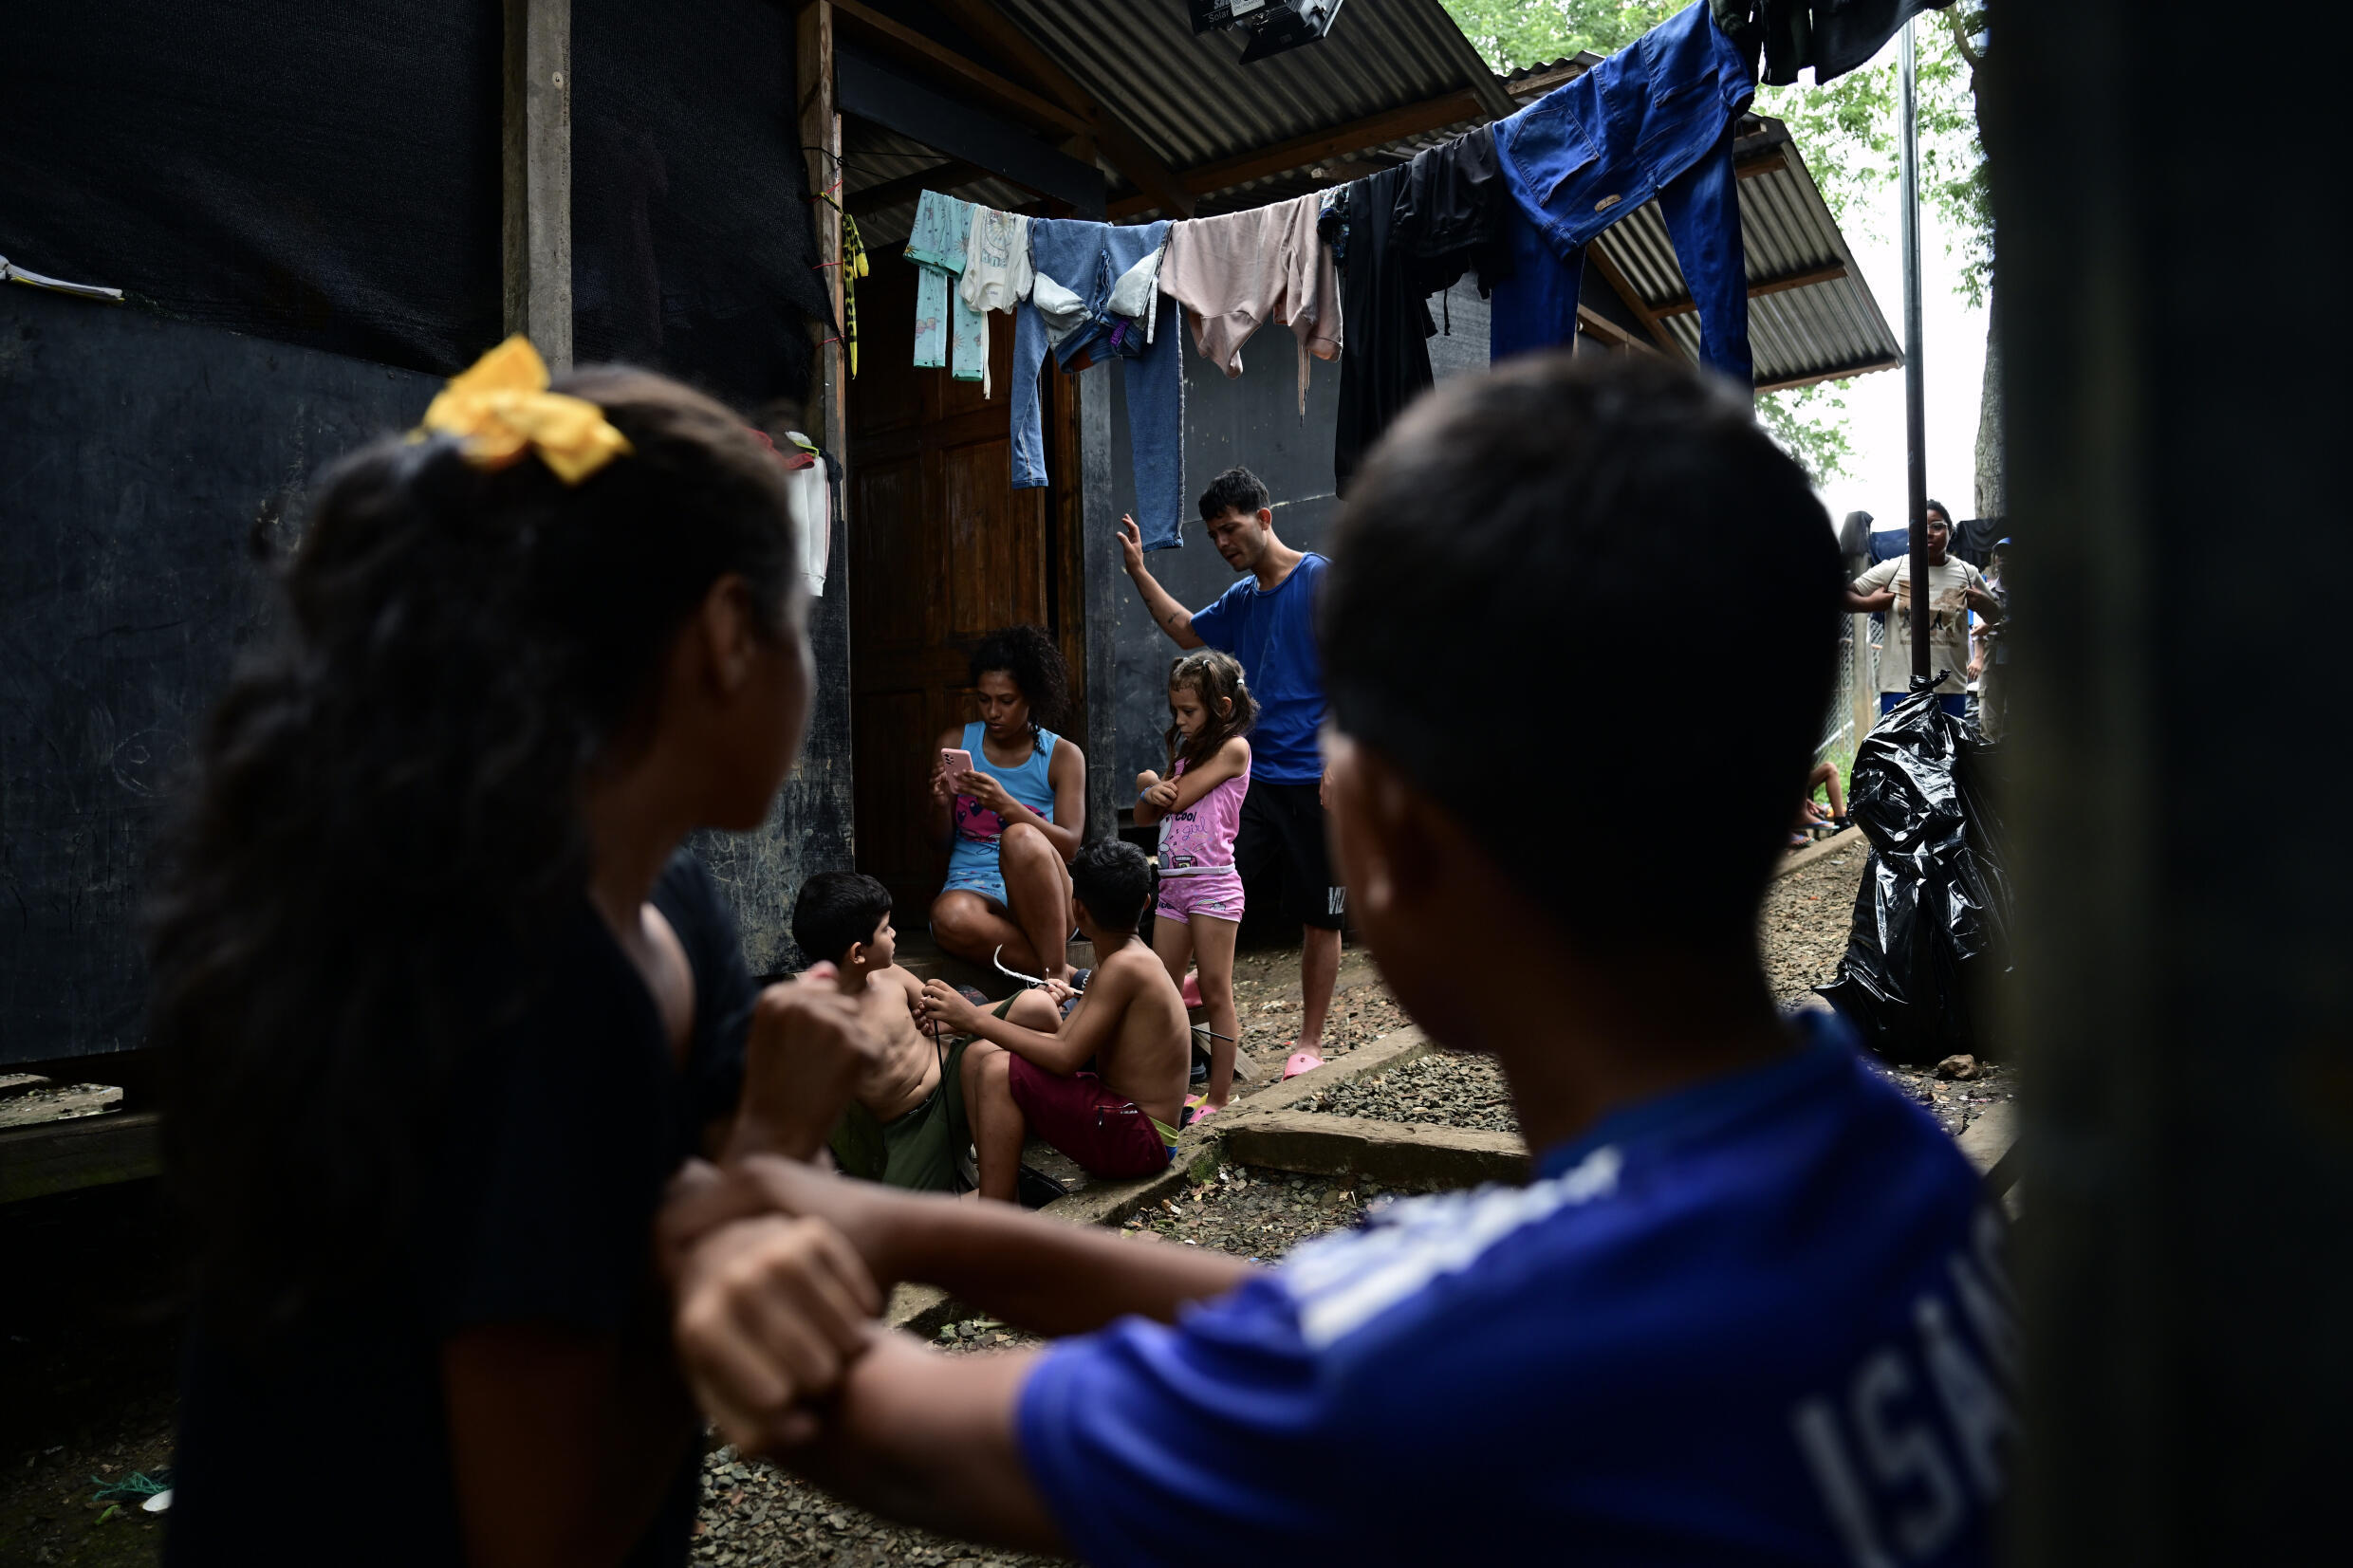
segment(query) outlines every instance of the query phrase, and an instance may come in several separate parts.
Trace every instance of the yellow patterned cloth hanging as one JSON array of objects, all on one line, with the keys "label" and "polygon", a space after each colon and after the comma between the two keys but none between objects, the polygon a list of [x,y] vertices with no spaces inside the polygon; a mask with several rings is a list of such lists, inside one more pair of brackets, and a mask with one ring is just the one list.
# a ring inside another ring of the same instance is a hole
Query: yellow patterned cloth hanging
[{"label": "yellow patterned cloth hanging", "polygon": [[451,379],[428,408],[414,440],[428,433],[451,434],[463,440],[467,460],[488,469],[505,468],[532,451],[563,483],[574,486],[632,448],[625,437],[606,418],[602,410],[587,399],[547,392],[549,377],[543,360],[525,336],[517,333],[483,356],[472,368]]}]

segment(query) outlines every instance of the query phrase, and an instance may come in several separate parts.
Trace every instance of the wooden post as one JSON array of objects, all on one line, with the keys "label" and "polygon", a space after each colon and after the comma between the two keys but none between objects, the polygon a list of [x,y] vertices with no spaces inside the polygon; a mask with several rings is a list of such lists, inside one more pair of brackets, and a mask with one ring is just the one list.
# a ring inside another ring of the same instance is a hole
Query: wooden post
[{"label": "wooden post", "polygon": [[505,0],[503,158],[504,162],[503,238],[505,330],[527,334],[553,373],[569,369],[573,359],[570,119],[569,0]]},{"label": "wooden post", "polygon": [[[818,264],[838,263],[841,255],[841,213],[832,201],[821,199],[827,193],[840,199],[842,131],[835,92],[834,15],[830,0],[815,0],[800,9],[797,27],[796,67],[799,137],[804,149]],[[822,267],[831,319],[816,324],[817,357],[808,412],[808,433],[839,460],[846,463],[845,355],[838,334],[843,316],[843,279],[838,264]]]}]

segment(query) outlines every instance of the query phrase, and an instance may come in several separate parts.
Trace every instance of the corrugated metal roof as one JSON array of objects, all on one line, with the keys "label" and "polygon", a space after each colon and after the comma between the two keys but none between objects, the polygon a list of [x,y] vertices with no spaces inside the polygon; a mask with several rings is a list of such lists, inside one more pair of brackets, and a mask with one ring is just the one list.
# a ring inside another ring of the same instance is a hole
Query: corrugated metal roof
[{"label": "corrugated metal roof", "polygon": [[1506,108],[1494,79],[1437,0],[1346,0],[1326,37],[1247,65],[1240,62],[1248,38],[1237,30],[1193,34],[1184,0],[995,0],[1000,9],[1171,167],[1179,170],[1213,163],[1468,88],[1489,97],[1492,113]]},{"label": "corrugated metal roof", "polygon": [[[1842,371],[1857,373],[1900,365],[1902,352],[1785,126],[1778,120],[1751,116],[1758,130],[1735,143],[1735,157],[1743,161],[1781,154],[1781,166],[1739,180],[1742,233],[1751,289],[1843,266],[1845,275],[1751,297],[1750,325],[1758,388],[1793,384]],[[1604,233],[1596,244],[1650,311],[1688,299],[1688,289],[1658,206],[1653,201]],[[1688,311],[1660,318],[1660,324],[1688,358],[1696,358],[1699,346],[1698,318]]]},{"label": "corrugated metal roof", "polygon": [[[843,127],[843,168],[844,193],[855,212],[860,194],[875,187],[936,169],[950,168],[952,161],[926,145],[853,117],[845,117]],[[861,235],[870,249],[902,247],[912,230],[917,197],[912,196],[880,210],[856,212]],[[1017,208],[1034,199],[1030,193],[1003,179],[986,177],[975,180],[954,180],[954,194],[960,198],[1004,209]]]},{"label": "corrugated metal roof", "polygon": [[[1193,35],[1183,0],[993,0],[994,5],[1162,159],[1180,174],[1470,90],[1497,117],[1589,69],[1603,59],[1588,53],[1493,77],[1436,0],[1348,0],[1326,38],[1244,66],[1245,37],[1232,31]],[[1900,364],[1900,348],[1783,123],[1752,114],[1744,118],[1736,156],[1747,159],[1781,150],[1783,165],[1739,181],[1751,287],[1844,265],[1845,275],[1751,298],[1751,330],[1760,389]],[[1202,212],[1259,205],[1340,182],[1374,167],[1399,162],[1479,122],[1470,119],[1235,185],[1202,201]],[[1646,308],[1655,311],[1688,293],[1656,203],[1639,209],[1596,242]],[[934,151],[869,126],[845,135],[847,190],[856,192],[942,162]],[[902,242],[914,212],[912,199],[859,219],[870,245]],[[1697,318],[1688,312],[1658,318],[1661,332],[1689,358],[1698,351]],[[958,187],[964,197],[1010,206],[1030,198],[997,180]]]},{"label": "corrugated metal roof", "polygon": [[[1744,116],[1734,157],[1745,161],[1781,152],[1785,165],[1740,180],[1742,234],[1751,288],[1843,265],[1846,276],[1751,297],[1749,324],[1759,389],[1901,365],[1901,350],[1784,122],[1752,113]],[[1656,202],[1644,205],[1598,240],[1596,244],[1651,309],[1688,298],[1688,290]],[[1529,102],[1602,63],[1603,57],[1588,52],[1514,70],[1503,82],[1516,101]],[[1696,359],[1700,334],[1695,315],[1686,312],[1661,319],[1660,324],[1687,357]]]}]

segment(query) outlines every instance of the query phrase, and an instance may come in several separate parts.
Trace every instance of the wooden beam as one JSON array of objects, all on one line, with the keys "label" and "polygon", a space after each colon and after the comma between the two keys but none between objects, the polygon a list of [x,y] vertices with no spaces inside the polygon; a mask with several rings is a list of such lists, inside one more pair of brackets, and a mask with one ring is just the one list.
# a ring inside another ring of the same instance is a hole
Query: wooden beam
[{"label": "wooden beam", "polygon": [[1195,198],[1184,181],[1126,124],[1098,101],[1048,54],[989,0],[932,0],[940,11],[1028,76],[1050,97],[1086,121],[1110,165],[1154,200],[1150,203],[1183,216],[1192,215]]},{"label": "wooden beam", "polygon": [[840,460],[846,463],[846,360],[839,337],[843,315],[843,270],[837,264],[841,251],[841,213],[823,194],[841,186],[841,121],[835,99],[834,21],[831,0],[815,0],[802,8],[797,17],[795,63],[799,140],[805,151],[818,262],[829,304],[830,319],[812,327],[818,341],[816,367],[805,429]]},{"label": "wooden beam", "polygon": [[940,44],[853,0],[831,0],[838,28],[845,28],[907,62],[966,86],[999,108],[1028,122],[1074,134],[1091,133],[1093,123],[1085,117],[1026,89]]},{"label": "wooden beam", "polygon": [[502,153],[503,166],[502,236],[503,314],[506,332],[527,334],[552,372],[569,370],[573,357],[569,26],[569,0],[504,0]]},{"label": "wooden beam", "polygon": [[1843,379],[1879,371],[1900,368],[1902,363],[1900,354],[1869,361],[1798,377],[1792,377],[1759,385],[1754,390],[1760,394],[1795,388],[1825,381]]},{"label": "wooden beam", "polygon": [[0,1204],[157,1175],[162,1168],[158,1141],[159,1113],[123,1112],[41,1123],[0,1132]]},{"label": "wooden beam", "polygon": [[[1747,290],[1749,298],[1753,299],[1817,284],[1840,280],[1848,276],[1848,268],[1843,261],[1800,272],[1751,283]],[[1695,302],[1686,295],[1653,307],[1652,313],[1659,319],[1696,311]]]},{"label": "wooden beam", "polygon": [[969,95],[933,85],[900,70],[897,63],[844,44],[835,49],[836,110],[874,122],[948,157],[962,158],[1041,195],[1070,204],[1077,215],[1099,219],[1104,212],[1106,181],[1099,165],[1069,157],[1035,135],[1030,128],[973,101]]},{"label": "wooden beam", "polygon": [[[1487,117],[1474,90],[1462,89],[1236,157],[1187,170],[1182,177],[1195,195],[1206,194],[1466,120],[1482,120]],[[1151,209],[1155,204],[1141,194],[1114,203],[1111,210],[1115,219]]]},{"label": "wooden beam", "polygon": [[917,197],[926,189],[947,194],[958,187],[990,177],[987,171],[961,159],[952,159],[932,168],[868,186],[849,194],[845,203],[854,217],[862,218]]},{"label": "wooden beam", "polygon": [[1626,330],[1623,326],[1590,307],[1580,304],[1577,308],[1579,323],[1583,329],[1625,348],[1638,348],[1644,352],[1657,352],[1653,345]]},{"label": "wooden beam", "polygon": [[1735,162],[1734,173],[1737,179],[1745,180],[1784,169],[1788,165],[1786,148],[1777,147],[1755,157]]},{"label": "wooden beam", "polygon": [[1597,240],[1584,249],[1587,259],[1658,342],[1672,354],[1679,356],[1685,352],[1642,299],[1640,295]]}]

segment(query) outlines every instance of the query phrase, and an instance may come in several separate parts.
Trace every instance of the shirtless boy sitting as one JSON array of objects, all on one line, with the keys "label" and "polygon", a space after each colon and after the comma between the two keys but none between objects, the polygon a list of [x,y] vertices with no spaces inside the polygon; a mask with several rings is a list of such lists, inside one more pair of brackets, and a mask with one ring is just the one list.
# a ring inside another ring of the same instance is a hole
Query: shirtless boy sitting
[{"label": "shirtless boy sitting", "polygon": [[[891,896],[881,883],[862,874],[831,871],[812,876],[802,889],[791,916],[794,939],[809,958],[834,963],[843,993],[862,999],[864,1018],[877,1040],[886,1042],[873,1068],[862,1077],[830,1140],[836,1163],[850,1174],[914,1190],[957,1191],[969,1185],[958,1178],[957,1159],[973,1141],[958,1067],[970,1039],[930,1038],[917,1022],[923,988],[913,974],[896,965]],[[1031,1024],[1051,1023],[1056,1007],[1042,993],[1023,993],[1003,1010]]]},{"label": "shirtless boy sitting", "polygon": [[973,1125],[981,1196],[1013,1200],[1022,1145],[1031,1131],[1097,1176],[1136,1177],[1165,1169],[1173,1153],[1191,1058],[1189,1021],[1176,984],[1136,930],[1152,887],[1142,852],[1115,839],[1085,845],[1069,865],[1076,922],[1099,955],[1086,988],[1067,1019],[1056,1020],[1028,1002],[1065,994],[1058,985],[1025,993],[1010,1017],[992,1017],[937,979],[924,987],[921,1003],[924,1018],[939,1030],[975,1036],[962,1061],[963,1097]]}]

